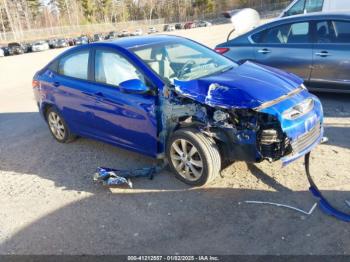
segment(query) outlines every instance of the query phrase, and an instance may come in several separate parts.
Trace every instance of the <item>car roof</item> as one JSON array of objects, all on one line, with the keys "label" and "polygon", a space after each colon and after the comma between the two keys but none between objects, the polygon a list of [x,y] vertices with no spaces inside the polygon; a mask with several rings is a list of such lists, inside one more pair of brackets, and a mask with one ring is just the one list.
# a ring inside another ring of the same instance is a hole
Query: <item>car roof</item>
[{"label": "car roof", "polygon": [[264,26],[268,26],[281,23],[289,22],[293,22],[309,20],[313,20],[332,19],[350,19],[350,15],[349,12],[314,12],[316,13],[305,14],[290,16],[273,20],[270,22],[263,25]]},{"label": "car roof", "polygon": [[103,42],[105,44],[113,46],[117,46],[121,47],[125,49],[131,49],[136,47],[145,46],[162,43],[177,40],[181,39],[180,38],[176,36],[164,35],[154,35],[150,36],[141,36],[135,37],[125,38],[114,40]]}]

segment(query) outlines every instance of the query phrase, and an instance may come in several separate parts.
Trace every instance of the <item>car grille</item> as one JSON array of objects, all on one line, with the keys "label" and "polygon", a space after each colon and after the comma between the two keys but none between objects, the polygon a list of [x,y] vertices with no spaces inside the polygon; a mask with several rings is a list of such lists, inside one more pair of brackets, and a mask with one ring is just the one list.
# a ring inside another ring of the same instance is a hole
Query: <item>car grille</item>
[{"label": "car grille", "polygon": [[293,142],[292,143],[293,153],[301,152],[302,151],[315,142],[319,137],[321,133],[321,125],[319,121],[310,131],[300,136]]}]

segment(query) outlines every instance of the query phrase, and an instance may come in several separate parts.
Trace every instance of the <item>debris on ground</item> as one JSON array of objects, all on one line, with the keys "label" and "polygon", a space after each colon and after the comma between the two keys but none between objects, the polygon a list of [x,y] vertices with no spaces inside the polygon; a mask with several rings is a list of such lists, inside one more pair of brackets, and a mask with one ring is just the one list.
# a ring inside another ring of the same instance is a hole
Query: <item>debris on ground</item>
[{"label": "debris on ground", "polygon": [[309,181],[310,186],[309,190],[314,196],[315,197],[319,199],[319,205],[322,211],[325,213],[338,219],[346,222],[350,222],[350,214],[340,211],[331,205],[330,203],[322,194],[313,180],[311,176],[310,169],[310,157],[311,153],[309,153],[305,155],[305,169],[308,181]]},{"label": "debris on ground", "polygon": [[273,205],[278,207],[282,207],[294,210],[298,212],[302,213],[306,215],[311,215],[316,207],[317,205],[317,203],[314,204],[309,211],[305,211],[301,209],[291,206],[283,204],[271,202],[259,201],[244,201],[245,203],[252,204],[262,204]]},{"label": "debris on ground", "polygon": [[104,186],[111,187],[123,185],[129,186],[129,188],[134,188],[132,183],[131,178],[142,177],[148,177],[149,179],[153,179],[153,176],[161,170],[164,166],[155,166],[153,167],[149,167],[137,169],[129,170],[122,170],[103,167],[98,167],[96,172],[93,177],[94,181],[102,183]]},{"label": "debris on ground", "polygon": [[[338,219],[346,222],[350,222],[350,214],[341,211],[332,206],[328,200],[324,197],[313,180],[311,176],[310,169],[310,157],[311,153],[307,153],[305,156],[305,170],[308,181],[310,185],[309,190],[319,201],[318,203],[320,207],[323,212]],[[292,206],[277,203],[260,201],[245,201],[245,203],[258,204],[263,204],[274,205],[280,207],[288,208],[302,213],[307,215],[311,215],[317,205],[316,202],[308,212]],[[345,203],[350,207],[350,201],[346,200],[345,199]],[[324,137],[322,142],[327,142],[328,138]]]}]

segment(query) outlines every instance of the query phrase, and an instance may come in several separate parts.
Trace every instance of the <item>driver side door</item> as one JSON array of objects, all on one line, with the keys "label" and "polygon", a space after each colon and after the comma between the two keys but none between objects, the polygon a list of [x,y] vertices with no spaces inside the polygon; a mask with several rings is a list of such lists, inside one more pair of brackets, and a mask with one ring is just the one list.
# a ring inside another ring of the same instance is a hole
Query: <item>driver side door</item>
[{"label": "driver side door", "polygon": [[105,48],[96,48],[93,53],[94,58],[93,65],[94,84],[96,92],[95,97],[96,102],[93,110],[95,118],[96,134],[100,139],[113,144],[154,157],[157,155],[157,123],[155,109],[156,97],[152,94],[135,94],[123,92],[119,87],[119,84],[127,80],[138,79],[149,85],[144,76],[133,63],[120,53],[113,49]]}]

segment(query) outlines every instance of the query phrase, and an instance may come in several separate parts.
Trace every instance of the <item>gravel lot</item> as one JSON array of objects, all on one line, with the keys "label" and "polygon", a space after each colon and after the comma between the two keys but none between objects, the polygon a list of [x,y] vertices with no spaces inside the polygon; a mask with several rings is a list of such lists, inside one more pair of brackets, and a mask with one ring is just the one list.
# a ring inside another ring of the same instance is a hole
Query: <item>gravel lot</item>
[{"label": "gravel lot", "polygon": [[[98,142],[82,138],[68,145],[58,144],[51,136],[46,125],[37,112],[31,88],[31,80],[34,73],[63,50],[62,49],[10,57],[0,58],[0,254],[249,254],[350,254],[349,228],[347,224],[325,215],[317,208],[311,216],[304,216],[293,211],[277,207],[245,204],[244,200],[272,201],[293,205],[308,211],[315,202],[308,190],[302,159],[281,170],[280,163],[251,165],[240,162],[235,163],[223,171],[223,176],[204,188],[191,189],[175,179],[170,172],[164,171],[157,175],[154,180],[134,179],[134,189],[107,189],[93,183],[91,178],[97,166],[102,165],[124,169],[154,164],[152,159]],[[350,207],[345,207],[344,200],[350,198],[350,95],[317,94],[323,102],[326,118],[326,134],[330,140],[328,144],[320,145],[312,154],[312,172],[318,184],[336,205],[350,212]],[[176,32],[211,46],[223,41],[230,29],[230,24]]]}]

